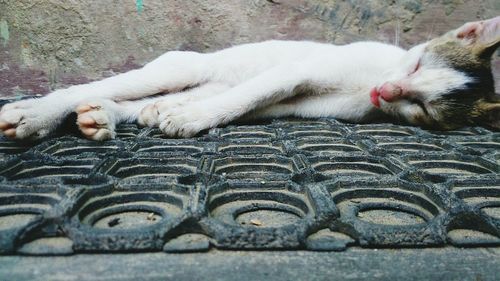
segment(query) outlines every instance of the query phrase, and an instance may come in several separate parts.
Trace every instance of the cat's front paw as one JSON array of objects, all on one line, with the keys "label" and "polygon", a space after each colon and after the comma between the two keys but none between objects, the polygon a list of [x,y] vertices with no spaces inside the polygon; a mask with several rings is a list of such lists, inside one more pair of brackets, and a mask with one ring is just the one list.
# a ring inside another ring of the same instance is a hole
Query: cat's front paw
[{"label": "cat's front paw", "polygon": [[63,114],[57,110],[56,111],[50,103],[41,99],[30,99],[4,105],[0,111],[0,133],[11,139],[24,140],[34,140],[42,138],[46,136],[56,128],[62,120]]},{"label": "cat's front paw", "polygon": [[95,101],[85,102],[79,105],[75,110],[78,115],[77,120],[77,124],[82,134],[88,139],[100,141],[112,139],[115,137],[115,126],[116,122],[112,113],[108,111],[110,107],[112,107],[114,102],[106,100],[97,100]]},{"label": "cat's front paw", "polygon": [[140,126],[149,127],[158,127],[160,124],[160,114],[167,111],[171,108],[176,108],[184,106],[189,103],[193,102],[193,97],[187,95],[185,96],[181,94],[172,94],[162,99],[147,105],[142,109],[138,117],[137,121]]},{"label": "cat's front paw", "polygon": [[216,117],[204,108],[196,103],[190,103],[186,105],[173,106],[161,108],[159,106],[159,128],[165,135],[175,137],[190,137],[194,136],[203,130],[217,126],[219,123]]}]

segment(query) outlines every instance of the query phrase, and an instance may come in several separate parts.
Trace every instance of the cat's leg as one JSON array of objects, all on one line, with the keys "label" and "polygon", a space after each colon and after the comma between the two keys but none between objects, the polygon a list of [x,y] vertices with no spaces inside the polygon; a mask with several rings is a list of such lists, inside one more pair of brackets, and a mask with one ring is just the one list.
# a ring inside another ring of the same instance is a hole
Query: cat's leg
[{"label": "cat's leg", "polygon": [[278,66],[270,69],[253,78],[230,89],[221,94],[202,100],[176,106],[162,108],[159,113],[160,128],[166,135],[188,137],[195,135],[202,130],[215,127],[232,121],[254,110],[261,109],[303,92],[303,88],[313,85],[324,85],[325,81],[332,82],[331,73],[317,70],[315,64],[293,63]]},{"label": "cat's leg", "polygon": [[138,124],[143,126],[154,127],[159,126],[159,114],[171,107],[178,107],[196,101],[200,101],[213,96],[224,92],[230,88],[229,84],[215,82],[211,82],[195,88],[179,93],[170,94],[153,100],[149,100],[148,104],[142,109],[138,117]]},{"label": "cat's leg", "polygon": [[22,101],[4,105],[0,111],[0,133],[10,138],[19,139],[36,139],[44,137],[52,131],[61,123],[65,116],[73,111],[76,107],[84,101],[95,99],[107,99],[119,101],[142,98],[162,92],[174,92],[189,86],[200,84],[210,79],[212,69],[207,55],[190,52],[169,52],[140,69],[117,75],[103,80],[81,85],[73,86],[69,88],[56,91],[42,98]]},{"label": "cat's leg", "polygon": [[115,126],[120,123],[128,123],[137,122],[139,125],[153,127],[158,126],[158,112],[167,107],[176,106],[209,97],[223,92],[229,88],[228,84],[218,83],[208,83],[182,92],[138,100],[117,102],[107,99],[92,99],[84,102],[76,107],[77,119],[77,125],[84,136],[89,139],[100,141],[115,138]]},{"label": "cat's leg", "polygon": [[77,119],[77,125],[84,136],[89,139],[96,140],[105,140],[115,138],[115,126],[120,123],[130,123],[137,122],[139,125],[153,127],[158,126],[158,112],[167,107],[176,106],[209,97],[221,93],[230,88],[227,84],[219,83],[208,83],[182,92],[138,100],[117,102],[109,99],[91,99],[82,103],[76,107]]},{"label": "cat's leg", "polygon": [[246,120],[251,121],[249,120],[264,119],[277,118],[290,116],[294,116],[297,112],[297,108],[296,104],[280,103],[276,103],[263,108],[258,109],[251,111],[240,118],[240,120]]}]

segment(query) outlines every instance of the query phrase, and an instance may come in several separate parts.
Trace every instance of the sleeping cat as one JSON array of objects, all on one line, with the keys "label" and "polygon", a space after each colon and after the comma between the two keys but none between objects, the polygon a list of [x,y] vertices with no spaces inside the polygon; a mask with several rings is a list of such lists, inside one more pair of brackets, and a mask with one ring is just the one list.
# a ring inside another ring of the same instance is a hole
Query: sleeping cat
[{"label": "sleeping cat", "polygon": [[12,139],[37,139],[49,135],[73,110],[78,114],[77,123],[84,137],[95,140],[105,140],[115,137],[115,125],[122,122],[136,122],[145,126],[158,126],[168,136],[191,137],[203,130],[225,124],[240,118],[263,118],[287,116],[312,117],[333,117],[353,122],[372,122],[383,115],[422,127],[440,129],[452,129],[469,125],[483,125],[500,129],[500,101],[495,94],[493,77],[491,71],[491,56],[500,44],[500,16],[489,20],[468,23],[438,38],[414,47],[407,51],[395,46],[373,42],[360,42],[342,46],[302,41],[271,41],[237,46],[210,54],[176,51],[167,53],[141,68],[100,81],[56,91],[40,99],[25,100],[5,105],[0,112],[0,132]]}]

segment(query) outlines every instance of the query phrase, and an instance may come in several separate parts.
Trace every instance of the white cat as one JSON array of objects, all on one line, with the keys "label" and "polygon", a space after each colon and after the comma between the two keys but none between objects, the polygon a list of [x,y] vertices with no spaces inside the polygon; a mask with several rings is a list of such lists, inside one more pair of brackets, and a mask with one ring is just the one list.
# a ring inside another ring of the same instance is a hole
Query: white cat
[{"label": "white cat", "polygon": [[70,112],[77,111],[77,124],[85,137],[95,140],[113,139],[115,125],[121,122],[135,122],[147,126],[158,126],[168,136],[190,137],[203,130],[225,124],[239,118],[256,118],[290,116],[311,117],[334,117],[354,122],[371,122],[384,115],[416,125],[433,128],[448,129],[477,124],[500,128],[500,103],[495,94],[493,77],[491,73],[491,56],[500,44],[500,16],[489,20],[469,23],[440,37],[406,51],[398,47],[374,42],[360,42],[342,46],[300,41],[271,41],[237,46],[210,54],[176,51],[167,53],[141,68],[100,81],[56,91],[43,98],[21,101],[5,105],[0,112],[0,132],[12,139],[36,139],[46,136],[58,126]]}]

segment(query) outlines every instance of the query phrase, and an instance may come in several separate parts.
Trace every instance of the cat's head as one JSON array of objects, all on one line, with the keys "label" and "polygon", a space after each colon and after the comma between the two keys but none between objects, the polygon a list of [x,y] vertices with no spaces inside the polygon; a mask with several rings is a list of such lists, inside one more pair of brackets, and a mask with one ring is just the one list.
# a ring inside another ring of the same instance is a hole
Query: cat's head
[{"label": "cat's head", "polygon": [[418,126],[439,129],[453,129],[464,126],[473,125],[487,126],[500,129],[500,99],[495,95],[494,80],[491,70],[491,56],[500,45],[500,16],[489,20],[468,23],[457,29],[449,32],[440,37],[410,49],[401,62],[400,68],[389,71],[387,81],[372,90],[371,95],[372,103],[386,113]]}]

